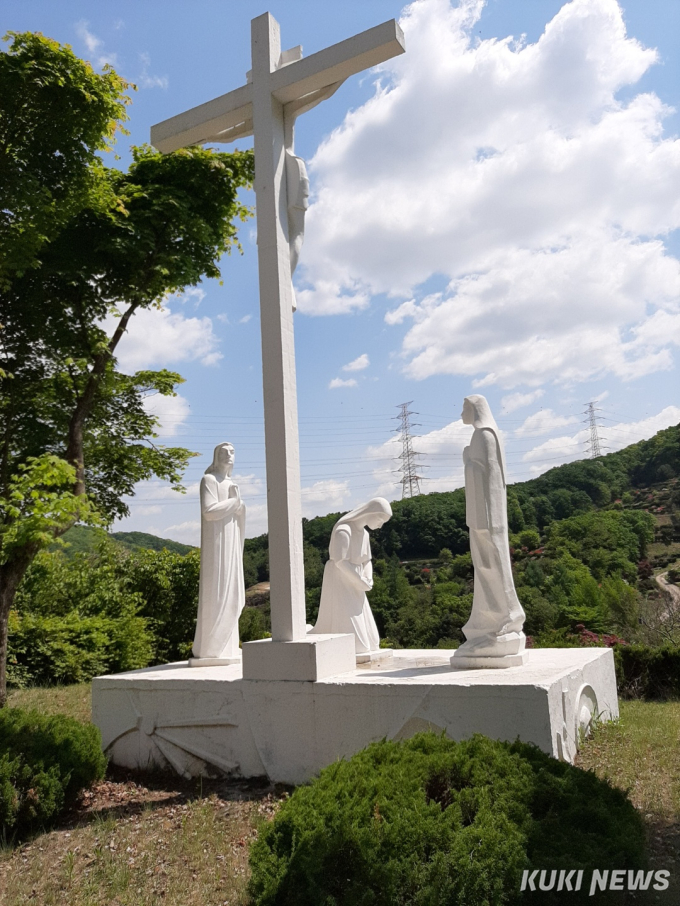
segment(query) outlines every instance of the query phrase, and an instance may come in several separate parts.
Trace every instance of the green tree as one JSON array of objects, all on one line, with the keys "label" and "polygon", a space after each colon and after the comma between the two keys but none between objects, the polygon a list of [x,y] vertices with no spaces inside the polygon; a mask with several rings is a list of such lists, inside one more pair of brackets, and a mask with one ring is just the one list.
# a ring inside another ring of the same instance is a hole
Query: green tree
[{"label": "green tree", "polygon": [[[58,214],[45,227],[44,196],[38,192],[33,213],[28,200],[11,215],[2,239],[7,238],[6,266],[0,293],[0,374],[4,375],[0,400],[0,706],[4,703],[8,616],[18,585],[37,552],[77,522],[108,523],[128,512],[123,497],[132,493],[137,482],[157,475],[181,491],[180,477],[191,451],[155,444],[157,419],[146,412],[143,399],[150,394],[174,395],[180,376],[168,371],[140,371],[130,375],[117,370],[116,347],[138,310],[161,305],[166,297],[208,277],[219,277],[218,259],[238,241],[234,220],[243,220],[251,213],[237,200],[238,189],[252,183],[252,153],[225,154],[192,147],[164,157],[149,148],[136,149],[128,172],[107,168],[92,156],[109,142],[124,111],[123,82],[110,71],[98,76],[53,41],[24,35],[15,37],[9,57],[29,71],[55,70],[52,78],[37,78],[25,88],[24,103],[3,108],[3,161],[17,157],[10,138],[21,131],[26,105],[35,107],[29,118],[35,131],[68,131],[63,147],[88,140],[91,153],[69,161],[73,170],[89,165],[91,177],[63,178]],[[77,116],[59,116],[89,85],[110,100],[104,114],[84,137]],[[21,221],[35,226],[39,238],[25,244],[14,236],[14,224]],[[115,328],[108,334],[104,328],[106,316],[116,315]],[[32,156],[26,153],[24,167],[30,172]]]},{"label": "green tree", "polygon": [[198,604],[200,554],[197,549],[184,556],[167,550],[158,551],[140,550],[120,560],[119,578],[129,592],[135,594],[141,601],[139,612],[147,621],[153,633],[154,641],[154,661],[159,664],[188,657],[195,632]]},{"label": "green tree", "polygon": [[525,518],[520,503],[516,494],[511,488],[508,488],[507,495],[507,508],[509,528],[511,532],[520,532],[525,526]]},{"label": "green tree", "polygon": [[634,582],[637,572],[636,562],[644,556],[646,544],[653,539],[654,519],[650,514],[638,511],[605,510],[591,512],[559,521],[550,526],[547,549],[552,556],[560,557],[565,551],[588,566],[599,581],[609,575],[621,575]]},{"label": "green tree", "polygon": [[86,682],[98,674],[145,667],[153,657],[155,640],[147,621],[139,612],[145,601],[128,582],[124,567],[128,554],[104,538],[95,553],[79,553],[68,559],[62,551],[41,551],[29,567],[18,591],[9,624],[8,679],[13,685]]},{"label": "green tree", "polygon": [[109,149],[126,116],[125,106],[130,101],[124,93],[130,86],[108,66],[102,75],[95,73],[90,64],[78,58],[70,48],[35,33],[10,33],[4,39],[12,41],[6,52],[0,54],[0,195],[3,199],[0,214],[0,282],[33,266],[44,243],[55,237],[63,225],[82,208],[97,202],[101,211],[112,200],[97,152]]}]

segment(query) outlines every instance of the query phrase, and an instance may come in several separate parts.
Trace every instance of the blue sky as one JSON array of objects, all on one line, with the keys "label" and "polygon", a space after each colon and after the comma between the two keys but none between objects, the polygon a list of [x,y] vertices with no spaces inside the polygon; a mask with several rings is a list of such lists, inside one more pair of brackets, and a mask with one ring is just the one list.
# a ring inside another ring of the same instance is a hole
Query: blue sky
[{"label": "blue sky", "polygon": [[[461,452],[470,431],[458,421],[465,394],[485,393],[505,433],[510,478],[523,481],[555,465],[587,455],[582,413],[588,400],[598,400],[603,447],[617,449],[680,420],[677,365],[680,336],[680,144],[678,140],[680,4],[675,0],[419,0],[407,7],[389,0],[331,3],[272,0],[268,10],[280,21],[284,48],[302,44],[305,56],[387,19],[400,18],[408,42],[405,56],[345,82],[335,96],[297,120],[296,151],[308,161],[313,195],[295,287],[300,307],[295,319],[304,514],[343,510],[377,493],[398,498],[397,404],[412,399],[427,490],[449,490],[462,484]],[[198,537],[197,485],[215,443],[233,441],[251,536],[266,529],[266,513],[255,221],[241,231],[244,253],[223,261],[223,287],[211,280],[133,323],[120,357],[125,368],[169,367],[185,375],[180,396],[159,408],[164,442],[182,444],[202,454],[189,465],[184,498],[156,482],[141,486],[131,504],[132,515],[116,528],[142,530],[196,544]],[[250,20],[265,8],[252,2],[61,2],[8,0],[3,10],[7,29],[39,31],[67,44],[98,67],[108,62],[135,85],[128,136],[116,148],[126,166],[128,144],[148,142],[150,125],[239,86],[249,68]]]}]

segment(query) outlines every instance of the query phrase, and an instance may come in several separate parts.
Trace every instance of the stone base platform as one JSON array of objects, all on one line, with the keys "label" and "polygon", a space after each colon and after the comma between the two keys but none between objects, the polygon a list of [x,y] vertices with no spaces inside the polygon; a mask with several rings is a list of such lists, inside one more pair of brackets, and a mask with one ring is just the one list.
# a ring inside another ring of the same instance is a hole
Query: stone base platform
[{"label": "stone base platform", "polygon": [[193,776],[229,773],[243,777],[266,776],[272,781],[299,785],[339,758],[351,756],[371,742],[384,738],[403,739],[429,728],[459,741],[477,732],[499,739],[531,742],[555,757],[573,762],[580,736],[592,719],[608,720],[618,716],[613,652],[605,648],[528,650],[523,665],[502,670],[450,668],[450,650],[395,650],[391,659],[317,681],[243,680],[241,664],[193,669],[184,662],[96,678],[93,683],[93,719],[101,731],[105,750],[114,764],[137,769],[172,766],[180,775]]}]

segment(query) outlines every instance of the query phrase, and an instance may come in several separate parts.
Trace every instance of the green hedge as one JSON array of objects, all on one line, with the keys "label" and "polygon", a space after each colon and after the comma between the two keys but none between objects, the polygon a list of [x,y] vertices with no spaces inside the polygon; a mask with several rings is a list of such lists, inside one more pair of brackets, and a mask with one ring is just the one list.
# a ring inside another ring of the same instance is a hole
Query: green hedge
[{"label": "green hedge", "polygon": [[605,647],[604,639],[609,639],[614,652],[618,693],[625,698],[662,699],[680,697],[680,646],[669,645],[656,647],[639,644],[617,644],[613,641],[616,637],[601,637],[599,644],[591,640],[596,637],[587,631],[579,635],[569,632],[566,628],[540,634],[532,639],[532,648],[550,648]]},{"label": "green hedge", "polygon": [[[429,732],[400,743],[385,741],[373,744],[349,760],[327,767],[310,785],[298,787],[252,844],[250,894],[256,906],[484,906],[525,903],[519,891],[523,869],[640,869],[645,862],[643,822],[625,794],[594,775],[558,761],[527,744],[495,742],[479,735],[460,744]],[[568,894],[570,904],[590,903],[587,890]],[[542,906],[563,901],[558,893],[541,893]],[[604,893],[597,902],[609,903]]]},{"label": "green hedge", "polygon": [[44,715],[36,711],[25,711],[21,709],[5,708],[0,711],[0,837],[7,838],[23,835],[53,823],[63,808],[73,802],[81,790],[103,777],[106,766],[106,759],[102,751],[99,730],[93,725],[85,725],[74,719],[61,715]]},{"label": "green hedge", "polygon": [[631,698],[680,698],[680,646],[666,646],[657,648],[641,645],[615,646],[615,656],[618,690],[621,695]]},{"label": "green hedge", "polygon": [[22,614],[11,612],[9,627],[8,684],[14,686],[86,683],[94,676],[139,668],[150,664],[153,652],[153,640],[144,618],[137,616],[132,609],[118,617],[96,616],[84,616],[75,611],[62,616],[45,616],[28,613]]}]

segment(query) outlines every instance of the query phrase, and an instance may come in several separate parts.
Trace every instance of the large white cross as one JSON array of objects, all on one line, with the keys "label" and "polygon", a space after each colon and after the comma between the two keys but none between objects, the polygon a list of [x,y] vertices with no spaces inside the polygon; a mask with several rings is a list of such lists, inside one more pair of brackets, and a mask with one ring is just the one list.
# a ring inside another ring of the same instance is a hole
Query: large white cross
[{"label": "large white cross", "polygon": [[281,53],[279,24],[268,12],[251,21],[252,70],[246,85],[151,127],[151,143],[162,152],[171,152],[187,145],[230,141],[254,134],[255,180],[261,321],[272,626],[272,640],[282,642],[303,639],[306,632],[298,427],[293,325],[294,299],[291,276],[291,243],[297,244],[289,221],[291,210],[303,203],[292,197],[301,186],[289,185],[293,152],[293,125],[296,117],[332,95],[346,78],[404,52],[403,32],[393,19],[303,59],[300,47]]}]

